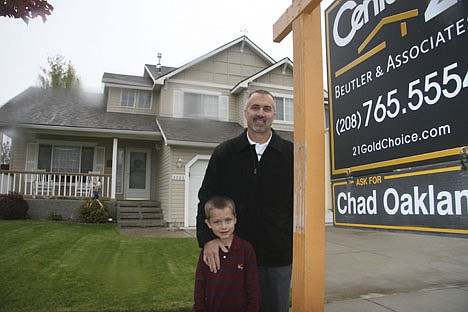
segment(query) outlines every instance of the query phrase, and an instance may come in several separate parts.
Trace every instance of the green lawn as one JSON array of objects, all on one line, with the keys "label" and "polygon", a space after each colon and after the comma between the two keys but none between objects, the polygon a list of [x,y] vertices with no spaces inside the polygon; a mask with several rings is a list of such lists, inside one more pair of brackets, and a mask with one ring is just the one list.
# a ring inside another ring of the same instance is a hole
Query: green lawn
[{"label": "green lawn", "polygon": [[10,221],[0,220],[0,311],[187,311],[191,311],[194,277],[199,250],[195,238],[140,238],[121,236],[116,225],[97,225],[75,224],[47,221]]}]

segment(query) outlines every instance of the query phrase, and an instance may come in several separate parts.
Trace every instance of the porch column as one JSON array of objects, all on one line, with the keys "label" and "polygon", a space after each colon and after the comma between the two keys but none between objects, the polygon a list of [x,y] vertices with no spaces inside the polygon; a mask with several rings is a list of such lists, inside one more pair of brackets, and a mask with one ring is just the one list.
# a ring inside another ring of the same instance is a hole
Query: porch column
[{"label": "porch column", "polygon": [[112,163],[112,168],[111,187],[111,200],[115,200],[116,196],[116,182],[117,168],[117,164],[118,144],[118,138],[114,138],[113,141]]}]

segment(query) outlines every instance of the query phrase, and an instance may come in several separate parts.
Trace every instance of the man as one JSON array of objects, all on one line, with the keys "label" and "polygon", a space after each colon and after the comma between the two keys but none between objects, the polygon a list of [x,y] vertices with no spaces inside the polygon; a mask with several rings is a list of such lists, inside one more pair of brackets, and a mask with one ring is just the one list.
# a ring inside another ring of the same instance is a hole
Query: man
[{"label": "man", "polygon": [[216,237],[205,224],[204,204],[207,200],[216,195],[227,196],[233,199],[237,208],[237,219],[236,234],[251,243],[256,251],[261,295],[261,311],[270,312],[284,312],[289,310],[289,294],[292,268],[293,204],[293,144],[281,138],[271,127],[276,115],[276,108],[272,94],[264,90],[257,90],[249,94],[244,112],[248,128],[239,136],[222,143],[215,149],[209,162],[203,182],[199,192],[199,202],[197,218],[197,236],[200,247],[203,248],[204,260],[213,273],[220,269],[219,250],[227,252],[226,248]]}]

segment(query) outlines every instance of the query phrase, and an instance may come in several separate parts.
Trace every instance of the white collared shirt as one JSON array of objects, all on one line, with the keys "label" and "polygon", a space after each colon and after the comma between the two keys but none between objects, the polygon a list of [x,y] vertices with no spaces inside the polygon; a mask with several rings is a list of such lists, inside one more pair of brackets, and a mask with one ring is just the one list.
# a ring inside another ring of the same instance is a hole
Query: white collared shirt
[{"label": "white collared shirt", "polygon": [[258,160],[259,162],[261,158],[272,137],[272,133],[270,133],[270,136],[266,143],[261,144],[257,143],[250,138],[247,131],[247,136],[248,140],[251,145],[255,145],[256,152],[257,154]]}]

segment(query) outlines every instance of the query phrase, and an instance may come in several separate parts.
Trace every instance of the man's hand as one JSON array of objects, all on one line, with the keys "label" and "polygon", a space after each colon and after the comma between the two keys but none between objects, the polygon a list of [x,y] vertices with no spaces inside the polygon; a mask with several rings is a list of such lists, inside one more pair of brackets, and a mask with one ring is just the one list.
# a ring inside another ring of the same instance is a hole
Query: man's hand
[{"label": "man's hand", "polygon": [[220,239],[215,239],[208,242],[204,245],[203,252],[203,260],[205,264],[209,266],[211,272],[216,273],[220,270],[220,264],[219,249],[220,249],[224,252],[228,252],[228,249],[222,243]]}]

